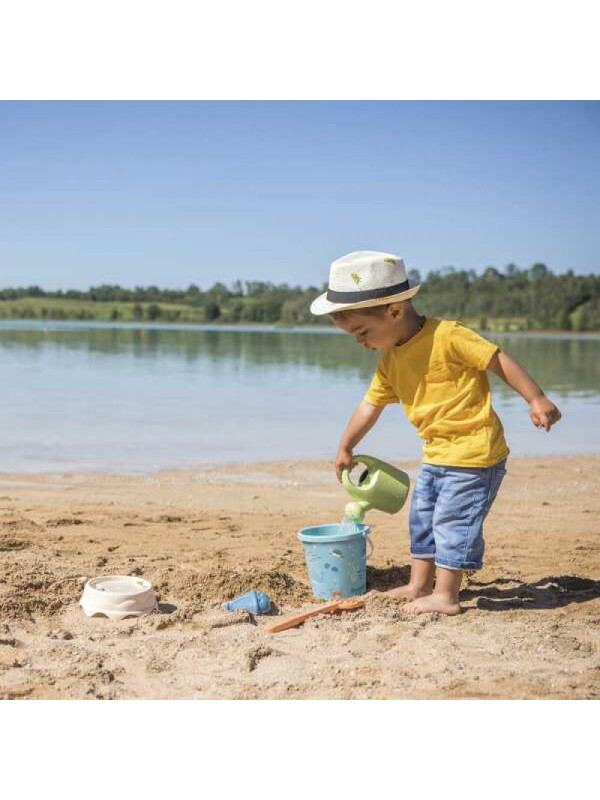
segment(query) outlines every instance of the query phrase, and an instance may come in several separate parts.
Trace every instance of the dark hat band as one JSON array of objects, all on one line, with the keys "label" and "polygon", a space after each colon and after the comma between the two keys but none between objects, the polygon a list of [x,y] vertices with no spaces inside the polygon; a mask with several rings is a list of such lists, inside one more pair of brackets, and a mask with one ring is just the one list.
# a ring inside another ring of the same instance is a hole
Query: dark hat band
[{"label": "dark hat band", "polygon": [[408,279],[404,282],[391,286],[368,290],[352,292],[340,292],[329,289],[327,293],[327,300],[334,303],[356,303],[393,295],[406,291],[410,288]]}]

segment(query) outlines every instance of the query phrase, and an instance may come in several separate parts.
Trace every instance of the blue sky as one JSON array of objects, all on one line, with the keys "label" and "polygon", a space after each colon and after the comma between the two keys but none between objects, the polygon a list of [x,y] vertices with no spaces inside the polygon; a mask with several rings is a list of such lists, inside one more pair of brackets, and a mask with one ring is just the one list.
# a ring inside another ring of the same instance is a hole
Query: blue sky
[{"label": "blue sky", "polygon": [[258,280],[320,286],[327,279],[330,261],[354,249],[381,249],[402,255],[407,265],[424,273],[447,265],[478,270],[513,262],[523,268],[541,260],[555,271],[600,272],[600,102],[325,102],[119,102],[0,102],[0,286],[39,284],[47,289],[82,288],[101,283],[211,286],[215,281]]}]

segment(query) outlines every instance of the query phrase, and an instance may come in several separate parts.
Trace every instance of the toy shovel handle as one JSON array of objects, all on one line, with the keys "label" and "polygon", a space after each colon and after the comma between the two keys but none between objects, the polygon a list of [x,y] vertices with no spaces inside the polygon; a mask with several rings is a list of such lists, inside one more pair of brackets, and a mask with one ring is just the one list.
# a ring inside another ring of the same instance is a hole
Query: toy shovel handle
[{"label": "toy shovel handle", "polygon": [[338,611],[355,610],[364,606],[364,601],[357,598],[349,598],[345,600],[341,599],[328,604],[321,605],[315,609],[295,615],[281,622],[266,628],[265,630],[270,633],[277,633],[302,624],[308,618],[322,614],[331,613],[335,613]]}]

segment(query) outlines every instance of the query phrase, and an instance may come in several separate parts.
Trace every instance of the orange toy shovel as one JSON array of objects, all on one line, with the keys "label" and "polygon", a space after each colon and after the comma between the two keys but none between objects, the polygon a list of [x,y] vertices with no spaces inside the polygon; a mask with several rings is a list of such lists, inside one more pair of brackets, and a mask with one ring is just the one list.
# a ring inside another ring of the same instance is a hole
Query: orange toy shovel
[{"label": "orange toy shovel", "polygon": [[345,611],[355,610],[364,606],[364,601],[356,598],[349,598],[344,600],[340,600],[322,605],[312,610],[292,616],[272,626],[265,628],[268,633],[276,633],[300,625],[308,618],[322,614],[335,613]]}]

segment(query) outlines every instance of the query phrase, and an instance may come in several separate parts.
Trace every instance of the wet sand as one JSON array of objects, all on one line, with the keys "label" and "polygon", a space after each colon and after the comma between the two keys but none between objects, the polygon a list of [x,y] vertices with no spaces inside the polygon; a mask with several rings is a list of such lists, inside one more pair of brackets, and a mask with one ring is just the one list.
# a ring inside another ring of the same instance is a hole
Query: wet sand
[{"label": "wet sand", "polygon": [[[375,548],[368,570],[369,589],[364,610],[312,619],[301,627],[270,635],[264,627],[283,616],[314,606],[297,531],[303,526],[339,521],[348,498],[326,462],[238,465],[135,476],[81,474],[0,476],[0,697],[47,699],[211,698],[254,699],[596,698],[600,696],[600,458],[514,459],[486,526],[486,565],[482,571],[465,576],[461,615],[406,617],[400,602],[387,599],[380,591],[408,580],[408,507],[392,517],[373,511],[368,516]],[[101,574],[139,574],[154,582],[160,600],[159,614],[121,621],[85,617],[78,603],[84,580]],[[276,606],[271,616],[222,612],[222,602],[251,588],[267,591]],[[419,466],[398,463],[414,477]]]}]

